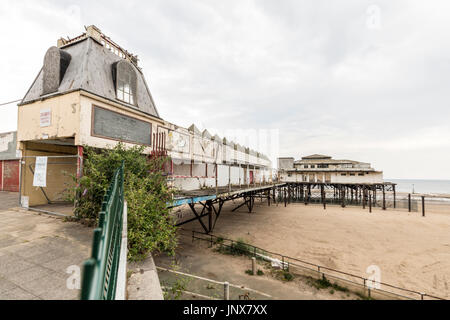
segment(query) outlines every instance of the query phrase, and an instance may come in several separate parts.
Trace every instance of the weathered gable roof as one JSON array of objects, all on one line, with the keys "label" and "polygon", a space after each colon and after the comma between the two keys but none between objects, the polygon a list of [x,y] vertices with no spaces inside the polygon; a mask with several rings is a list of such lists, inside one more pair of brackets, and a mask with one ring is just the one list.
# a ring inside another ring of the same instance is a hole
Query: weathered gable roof
[{"label": "weathered gable roof", "polygon": [[212,137],[208,130],[206,129],[205,129],[202,134],[202,137],[207,139],[211,139]]},{"label": "weathered gable roof", "polygon": [[63,94],[78,90],[83,90],[131,108],[159,118],[159,114],[157,110],[146,82],[141,70],[132,64],[137,76],[137,94],[136,98],[137,105],[129,105],[118,99],[117,100],[112,71],[112,64],[123,59],[112,52],[90,37],[85,38],[87,39],[59,48],[70,54],[71,60],[57,91],[46,95],[42,95],[43,89],[43,70],[42,68],[34,82],[22,101],[19,105],[30,103],[41,99]]},{"label": "weathered gable roof", "polygon": [[195,134],[196,135],[202,135],[201,131],[194,125],[196,124],[192,124],[188,129],[188,131],[189,131]]}]

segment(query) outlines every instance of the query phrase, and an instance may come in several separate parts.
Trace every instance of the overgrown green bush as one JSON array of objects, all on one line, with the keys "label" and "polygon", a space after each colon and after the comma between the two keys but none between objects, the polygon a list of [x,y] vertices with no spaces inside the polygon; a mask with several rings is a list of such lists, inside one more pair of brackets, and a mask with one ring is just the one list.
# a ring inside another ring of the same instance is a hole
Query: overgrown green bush
[{"label": "overgrown green bush", "polygon": [[129,260],[139,260],[145,258],[149,252],[158,251],[173,254],[177,244],[176,235],[176,229],[167,209],[167,204],[172,198],[172,191],[167,187],[166,178],[163,172],[162,168],[167,158],[150,159],[143,154],[144,148],[136,146],[128,149],[120,142],[114,149],[108,150],[85,147],[85,158],[83,168],[83,177],[79,180],[72,195],[77,198],[77,204],[75,210],[75,217],[84,222],[96,224],[103,197],[111,181],[114,172],[124,160],[125,165],[124,178],[124,188],[125,198],[128,204],[128,238]]}]

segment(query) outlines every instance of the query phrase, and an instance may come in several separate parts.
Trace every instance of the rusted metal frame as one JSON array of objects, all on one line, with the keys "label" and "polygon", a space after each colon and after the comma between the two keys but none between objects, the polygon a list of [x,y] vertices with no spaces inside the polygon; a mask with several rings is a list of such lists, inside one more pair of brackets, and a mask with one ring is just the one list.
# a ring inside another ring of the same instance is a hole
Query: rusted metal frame
[{"label": "rusted metal frame", "polygon": [[[199,222],[200,222],[201,226],[202,226],[206,233],[209,233],[207,228],[201,219],[201,218],[195,209],[195,204],[190,203],[189,206]],[[205,205],[202,211],[203,212],[205,211],[206,205]],[[209,214],[208,212],[207,216]]]},{"label": "rusted metal frame", "polygon": [[208,229],[207,233],[209,234],[212,230],[212,214],[214,206],[213,207],[212,201],[208,200],[206,203],[208,213]]},{"label": "rusted metal frame", "polygon": [[249,201],[247,202],[247,206],[250,214],[251,213],[252,213],[254,205],[254,194],[252,193],[250,193],[249,197]]},{"label": "rusted metal frame", "polygon": [[236,207],[237,208],[235,208],[231,211],[234,212],[248,203],[246,202],[248,201],[246,196],[243,196],[244,202]]},{"label": "rusted metal frame", "polygon": [[216,224],[219,217],[220,216],[223,205],[225,202],[224,200],[220,200],[218,209],[216,211],[216,207],[215,209],[214,204],[212,207],[216,216],[215,219],[214,224],[213,224],[211,232],[214,230]]}]

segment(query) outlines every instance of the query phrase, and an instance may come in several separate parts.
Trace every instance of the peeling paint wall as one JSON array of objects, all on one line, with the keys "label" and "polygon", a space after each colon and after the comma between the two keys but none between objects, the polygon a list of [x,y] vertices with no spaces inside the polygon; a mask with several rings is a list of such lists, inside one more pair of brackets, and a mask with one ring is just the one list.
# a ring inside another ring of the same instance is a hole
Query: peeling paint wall
[{"label": "peeling paint wall", "polygon": [[17,137],[17,132],[11,132],[7,133],[0,133],[0,160],[10,160],[17,159],[16,155]]},{"label": "peeling paint wall", "polygon": [[[17,137],[18,143],[25,141],[42,140],[58,138],[78,137],[79,133],[79,125],[80,97],[79,92],[75,92],[47,99],[43,101],[38,101],[30,104],[19,106],[18,111],[18,132]],[[50,111],[49,120],[49,125],[41,115],[42,111]]]}]

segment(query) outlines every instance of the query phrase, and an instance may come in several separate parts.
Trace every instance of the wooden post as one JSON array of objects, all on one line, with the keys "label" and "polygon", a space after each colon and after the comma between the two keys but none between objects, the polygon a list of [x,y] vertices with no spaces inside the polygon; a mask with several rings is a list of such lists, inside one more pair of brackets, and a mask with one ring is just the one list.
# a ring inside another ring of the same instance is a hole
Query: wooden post
[{"label": "wooden post", "polygon": [[425,196],[421,196],[422,200],[422,216],[425,217]]},{"label": "wooden post", "polygon": [[371,214],[372,210],[372,195],[370,191],[369,192],[369,211]]},{"label": "wooden post", "polygon": [[383,194],[383,208],[381,209],[386,210],[386,204],[385,191],[385,187],[384,183],[382,188]]},{"label": "wooden post", "polygon": [[394,202],[393,204],[395,210],[396,208],[396,189],[395,185],[391,186],[393,187],[393,192]]},{"label": "wooden post", "polygon": [[408,211],[411,212],[412,210],[411,195],[412,194],[408,194]]}]

